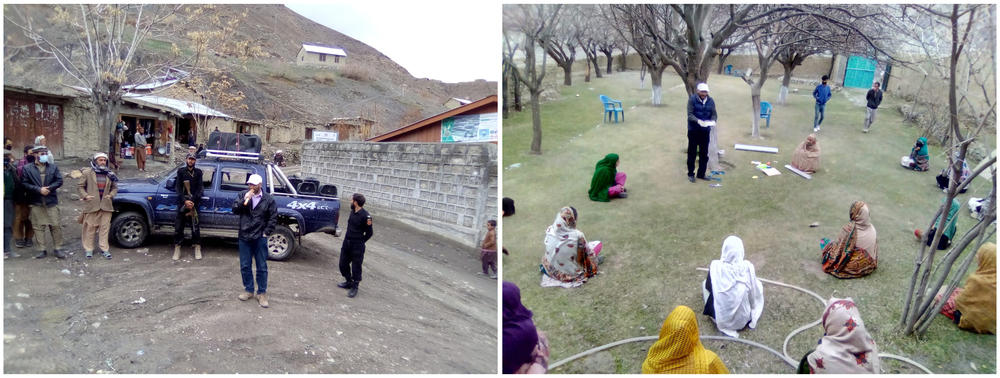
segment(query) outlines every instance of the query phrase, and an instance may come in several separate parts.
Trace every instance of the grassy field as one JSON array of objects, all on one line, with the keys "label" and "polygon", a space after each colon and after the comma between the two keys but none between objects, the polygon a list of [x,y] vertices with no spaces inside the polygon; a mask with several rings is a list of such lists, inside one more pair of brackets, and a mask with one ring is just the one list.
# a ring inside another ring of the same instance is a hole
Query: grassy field
[{"label": "grassy field", "polygon": [[[651,107],[648,77],[645,90],[639,88],[639,73],[631,70],[587,83],[575,76],[573,87],[561,87],[561,98],[542,104],[543,155],[530,155],[531,115],[528,109],[503,121],[503,196],[516,199],[517,215],[503,219],[503,244],[511,253],[503,258],[503,278],[520,286],[523,301],[534,313],[535,324],[549,335],[553,362],[590,348],[631,337],[656,335],[665,317],[675,306],[686,305],[701,313],[701,268],[718,258],[725,236],[740,235],[760,277],[805,287],[825,297],[853,297],[881,352],[903,355],[922,363],[936,373],[995,373],[996,343],[994,335],[979,335],[959,330],[939,315],[922,341],[902,336],[896,329],[917,246],[912,230],[926,227],[942,196],[933,178],[944,165],[941,147],[931,146],[931,172],[912,172],[899,167],[899,157],[908,154],[919,130],[902,123],[894,97],[887,95],[870,134],[862,134],[865,90],[853,89],[836,92],[828,105],[819,140],[823,153],[821,170],[808,181],[784,169],[795,147],[812,131],[813,108],[812,87],[796,86],[786,106],[776,106],[769,129],[762,129],[762,139],[751,139],[751,106],[748,86],[737,78],[713,74],[710,83],[719,113],[719,145],[735,168],[727,168],[721,187],[711,188],[706,181],[686,182],[686,94],[679,78],[671,73],[663,75],[663,106]],[[543,234],[561,206],[574,205],[579,212],[578,226],[589,239],[604,241],[602,274],[576,289],[540,288],[538,266],[544,253]],[[833,237],[848,220],[848,208],[855,199],[867,201],[879,241],[879,267],[870,277],[842,281],[821,272],[819,242],[822,237]],[[741,338],[759,342],[780,351],[786,334],[820,317],[824,305],[804,293],[765,284],[765,308],[757,329],[741,332]],[[554,373],[639,373],[650,343],[630,343],[566,365]],[[794,370],[766,351],[731,342],[706,341],[734,373],[790,373]],[[628,198],[605,203],[590,201],[586,194],[595,163],[611,151],[621,155],[620,171],[628,173]],[[626,123],[601,124],[599,93],[624,101]],[[822,336],[822,327],[814,327],[792,339],[788,352],[797,360]],[[779,155],[732,150],[734,142],[779,147]],[[770,178],[751,167],[750,160],[774,161],[783,174]],[[990,182],[978,178],[960,201],[988,194]],[[909,365],[883,359],[883,372],[895,373],[919,372]],[[708,317],[698,315],[702,335],[721,335]],[[763,100],[774,102],[780,81],[772,79],[765,86]],[[964,207],[958,225],[960,237],[974,222]]]}]

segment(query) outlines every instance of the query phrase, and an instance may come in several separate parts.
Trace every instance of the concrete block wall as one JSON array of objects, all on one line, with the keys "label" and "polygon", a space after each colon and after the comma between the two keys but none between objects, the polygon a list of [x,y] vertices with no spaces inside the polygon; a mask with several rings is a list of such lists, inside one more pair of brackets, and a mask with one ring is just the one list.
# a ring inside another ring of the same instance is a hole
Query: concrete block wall
[{"label": "concrete block wall", "polygon": [[485,221],[498,218],[498,201],[497,146],[490,143],[464,143],[458,144],[383,142],[305,142],[303,146],[302,177],[316,177],[321,183],[337,185],[343,206],[349,206],[351,195],[356,192],[365,195],[373,216],[391,216],[422,230],[435,233],[469,246],[478,246],[485,232]]}]

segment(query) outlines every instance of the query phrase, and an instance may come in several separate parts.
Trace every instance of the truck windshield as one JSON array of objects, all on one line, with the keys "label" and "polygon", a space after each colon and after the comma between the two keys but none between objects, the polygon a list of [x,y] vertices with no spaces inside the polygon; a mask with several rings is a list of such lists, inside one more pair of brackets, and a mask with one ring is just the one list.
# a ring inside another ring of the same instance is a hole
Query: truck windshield
[{"label": "truck windshield", "polygon": [[152,178],[157,182],[161,182],[169,177],[172,173],[176,172],[177,168],[178,167],[174,167],[174,168],[167,169],[155,174],[156,175]]}]

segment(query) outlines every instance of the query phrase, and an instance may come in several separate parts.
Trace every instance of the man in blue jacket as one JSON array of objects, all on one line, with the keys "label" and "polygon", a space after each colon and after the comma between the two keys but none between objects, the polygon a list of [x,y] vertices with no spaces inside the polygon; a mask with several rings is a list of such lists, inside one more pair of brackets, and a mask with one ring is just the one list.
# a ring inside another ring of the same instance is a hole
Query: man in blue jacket
[{"label": "man in blue jacket", "polygon": [[[31,153],[35,156],[34,163],[25,166],[23,172],[23,185],[26,190],[30,207],[30,217],[34,230],[35,245],[39,252],[34,258],[46,258],[48,249],[52,249],[55,257],[63,260],[66,256],[61,250],[63,242],[61,224],[61,218],[58,206],[57,190],[63,185],[63,179],[61,173],[56,165],[52,160],[48,150],[43,144],[32,148]],[[52,243],[51,247],[47,244],[45,234],[51,231]]]},{"label": "man in blue jacket", "polygon": [[694,165],[696,154],[699,160],[697,174],[697,178],[706,179],[705,174],[707,169],[708,155],[708,147],[712,128],[717,118],[716,106],[713,99],[708,94],[710,89],[706,83],[699,83],[696,87],[697,92],[689,98],[687,109],[688,117],[688,148],[687,155],[688,181],[695,183]]},{"label": "man in blue jacket", "polygon": [[813,132],[817,132],[820,131],[820,125],[824,118],[825,106],[827,102],[832,96],[830,88],[827,84],[829,77],[826,75],[822,75],[822,83],[815,88],[813,92],[813,96],[816,101],[815,109],[814,126]]}]

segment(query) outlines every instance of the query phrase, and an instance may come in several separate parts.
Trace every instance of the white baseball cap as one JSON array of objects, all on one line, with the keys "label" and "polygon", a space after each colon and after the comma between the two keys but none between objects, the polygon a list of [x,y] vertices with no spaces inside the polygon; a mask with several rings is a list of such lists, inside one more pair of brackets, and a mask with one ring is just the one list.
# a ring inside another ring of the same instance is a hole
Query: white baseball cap
[{"label": "white baseball cap", "polygon": [[256,174],[252,174],[248,179],[247,183],[249,184],[256,185],[261,185],[262,181],[262,177],[260,175]]},{"label": "white baseball cap", "polygon": [[700,91],[709,92],[709,88],[707,84],[708,83],[698,83],[696,87],[697,91]]}]

